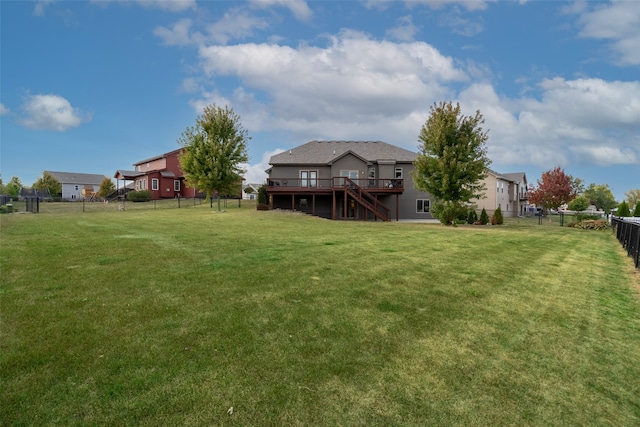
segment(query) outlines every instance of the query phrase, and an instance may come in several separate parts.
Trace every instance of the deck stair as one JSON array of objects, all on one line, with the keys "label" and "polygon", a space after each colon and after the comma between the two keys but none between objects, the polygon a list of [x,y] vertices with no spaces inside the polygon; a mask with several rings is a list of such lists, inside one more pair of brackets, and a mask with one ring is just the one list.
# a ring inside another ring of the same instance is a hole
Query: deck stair
[{"label": "deck stair", "polygon": [[390,221],[390,209],[379,201],[367,191],[350,179],[345,177],[344,180],[344,187],[347,194],[363,207],[374,214],[379,219],[383,221]]}]

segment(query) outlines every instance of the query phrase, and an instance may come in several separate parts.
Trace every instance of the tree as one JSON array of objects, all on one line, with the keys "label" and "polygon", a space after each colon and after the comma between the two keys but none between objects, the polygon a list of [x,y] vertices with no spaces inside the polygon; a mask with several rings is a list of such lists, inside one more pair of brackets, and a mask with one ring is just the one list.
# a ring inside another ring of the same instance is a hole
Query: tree
[{"label": "tree", "polygon": [[546,209],[556,209],[562,205],[572,200],[576,195],[576,191],[574,187],[574,181],[571,175],[567,175],[559,166],[554,169],[550,170],[543,173],[541,177],[537,182],[537,186],[530,190],[529,197],[530,202],[540,206]]},{"label": "tree", "polygon": [[634,217],[640,217],[640,201],[639,199],[636,203],[633,214]]},{"label": "tree", "polygon": [[479,220],[481,225],[485,225],[489,223],[489,217],[484,207],[481,212],[480,218]]},{"label": "tree", "polygon": [[6,184],[5,189],[8,195],[12,197],[18,197],[21,189],[23,185],[20,180],[17,176],[12,176],[11,180]]},{"label": "tree", "polygon": [[576,197],[568,203],[568,209],[572,211],[576,211],[578,212],[586,210],[589,206],[590,205],[590,201],[586,196],[582,195],[583,196],[578,196]]},{"label": "tree", "polygon": [[106,198],[107,197],[115,191],[116,191],[115,185],[111,179],[107,177],[104,177],[100,184],[98,192],[98,196],[102,198]]},{"label": "tree", "polygon": [[42,177],[38,178],[36,182],[32,186],[37,190],[43,191],[47,190],[52,197],[61,196],[62,192],[62,185],[59,180],[48,171],[44,171]]},{"label": "tree", "polygon": [[4,185],[0,173],[0,195],[5,195],[6,193],[6,189]]},{"label": "tree", "polygon": [[601,185],[596,185],[592,183],[584,192],[583,195],[589,199],[590,203],[595,205],[598,209],[602,209],[607,214],[617,205],[613,194],[611,190],[607,184]]},{"label": "tree", "polygon": [[627,201],[624,201],[620,203],[620,204],[617,211],[616,216],[621,217],[630,217],[631,215],[629,207],[626,202]]},{"label": "tree", "polygon": [[412,174],[416,188],[430,193],[435,199],[434,213],[443,223],[451,225],[460,212],[467,212],[464,203],[474,198],[481,198],[486,188],[482,182],[487,175],[487,169],[491,162],[487,156],[486,143],[488,136],[481,126],[485,121],[478,110],[474,116],[462,116],[459,104],[454,107],[451,102],[441,102],[430,107],[430,116],[422,127],[419,137],[419,153],[414,163],[415,169]]},{"label": "tree", "polygon": [[180,157],[180,165],[188,184],[206,194],[210,201],[214,194],[218,194],[218,211],[221,210],[219,194],[238,194],[242,181],[242,175],[245,171],[241,168],[241,164],[248,162],[247,143],[250,138],[247,131],[242,127],[239,116],[229,107],[222,108],[213,104],[204,108],[203,115],[197,117],[195,126],[187,128],[177,142],[185,149]]},{"label": "tree", "polygon": [[640,202],[640,189],[632,189],[625,193],[625,196],[629,206],[633,206]]},{"label": "tree", "polygon": [[504,224],[504,217],[500,206],[498,206],[494,213],[494,215],[496,218],[496,223],[497,225],[501,225]]},{"label": "tree", "polygon": [[269,205],[269,198],[266,187],[267,188],[266,184],[262,184],[258,189],[257,203],[260,204]]}]

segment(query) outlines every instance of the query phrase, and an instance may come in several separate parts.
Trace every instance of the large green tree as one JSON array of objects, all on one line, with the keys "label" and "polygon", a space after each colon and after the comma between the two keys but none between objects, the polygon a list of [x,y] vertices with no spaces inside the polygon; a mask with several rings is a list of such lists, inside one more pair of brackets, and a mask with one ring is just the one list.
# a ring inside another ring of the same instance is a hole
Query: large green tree
[{"label": "large green tree", "polygon": [[557,167],[543,173],[541,177],[537,182],[537,186],[529,190],[529,201],[546,209],[557,209],[562,205],[569,202],[576,196],[577,192],[574,186],[575,181],[571,175],[566,174],[562,168]]},{"label": "large green tree", "polygon": [[430,114],[419,135],[419,153],[414,163],[416,168],[412,174],[416,188],[428,192],[436,199],[434,213],[443,224],[452,224],[460,214],[466,213],[465,203],[474,198],[481,198],[486,189],[482,181],[487,175],[487,169],[491,162],[487,155],[486,142],[488,138],[487,132],[482,129],[483,117],[478,110],[474,116],[463,116],[459,104],[454,105],[450,102],[441,102],[430,107]]},{"label": "large green tree", "polygon": [[213,104],[204,108],[202,116],[197,116],[195,126],[188,127],[177,141],[184,149],[180,157],[180,165],[187,183],[191,186],[206,194],[210,201],[214,194],[218,194],[218,211],[221,211],[220,194],[239,194],[242,183],[242,174],[245,172],[241,165],[248,162],[247,145],[250,138],[240,122],[240,117],[230,108],[226,106],[222,108]]},{"label": "large green tree", "polygon": [[51,197],[61,196],[62,192],[62,185],[59,180],[48,171],[44,171],[42,176],[32,185],[37,190],[43,191],[48,190]]},{"label": "large green tree", "polygon": [[615,208],[617,204],[613,194],[611,190],[607,184],[601,185],[597,185],[592,183],[584,190],[583,195],[589,199],[591,203],[595,205],[598,209],[602,209],[606,214],[610,213],[611,209]]}]

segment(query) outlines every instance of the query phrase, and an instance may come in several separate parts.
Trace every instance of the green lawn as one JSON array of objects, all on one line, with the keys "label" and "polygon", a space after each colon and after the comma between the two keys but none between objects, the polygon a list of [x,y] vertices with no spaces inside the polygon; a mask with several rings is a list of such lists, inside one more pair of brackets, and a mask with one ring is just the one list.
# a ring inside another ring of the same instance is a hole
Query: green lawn
[{"label": "green lawn", "polygon": [[640,279],[612,233],[537,226],[537,219],[508,221],[507,226],[450,228],[433,224],[331,221],[288,213],[255,211],[249,204],[231,205],[221,214],[205,205],[179,209],[1,215],[0,362],[0,425],[292,426],[561,425],[640,426]]}]

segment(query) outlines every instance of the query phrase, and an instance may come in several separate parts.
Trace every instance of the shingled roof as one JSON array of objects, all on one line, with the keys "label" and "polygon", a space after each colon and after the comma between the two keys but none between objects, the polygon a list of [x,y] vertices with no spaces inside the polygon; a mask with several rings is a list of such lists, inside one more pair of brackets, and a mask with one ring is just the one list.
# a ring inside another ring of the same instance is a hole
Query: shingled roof
[{"label": "shingled roof", "polygon": [[368,162],[374,162],[388,160],[394,160],[398,162],[413,162],[418,154],[411,151],[380,141],[311,141],[307,143],[276,155],[272,156],[269,162],[271,165],[286,164],[330,164],[341,157],[348,153],[352,153]]},{"label": "shingled roof", "polygon": [[62,184],[71,184],[82,185],[86,184],[95,185],[100,185],[102,181],[106,177],[103,175],[95,174],[79,173],[67,172],[47,171],[52,175]]}]

